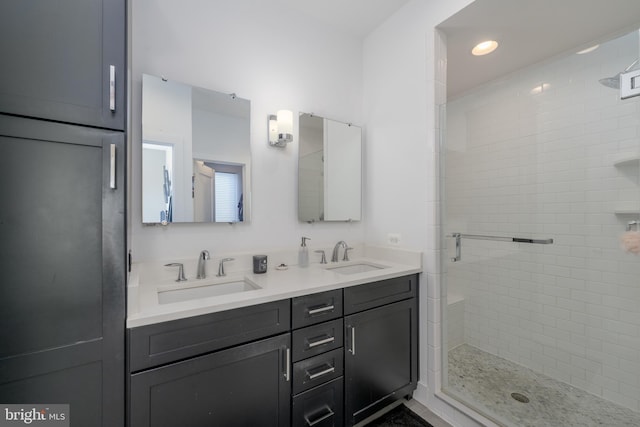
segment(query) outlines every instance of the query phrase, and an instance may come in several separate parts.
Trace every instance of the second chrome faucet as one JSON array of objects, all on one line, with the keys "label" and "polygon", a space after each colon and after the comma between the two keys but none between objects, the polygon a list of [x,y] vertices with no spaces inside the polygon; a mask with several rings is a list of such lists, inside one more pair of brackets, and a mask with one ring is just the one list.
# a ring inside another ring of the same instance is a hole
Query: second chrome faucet
[{"label": "second chrome faucet", "polygon": [[[206,261],[210,259],[210,254],[207,250],[203,250],[200,254],[198,259],[197,274],[197,279],[204,279],[207,277],[206,272]],[[224,258],[220,260],[219,265],[218,272],[216,276],[218,277],[222,277],[226,275],[224,269],[224,262],[231,261],[235,258]]]},{"label": "second chrome faucet", "polygon": [[197,270],[197,279],[202,279],[206,278],[206,266],[205,261],[209,260],[210,259],[210,255],[208,251],[206,250],[202,250],[199,256]]},{"label": "second chrome faucet", "polygon": [[352,248],[347,245],[346,242],[341,240],[334,247],[332,254],[331,262],[338,262],[339,254],[339,249],[340,247],[344,248],[344,255],[342,259],[342,261],[349,261],[348,255],[348,251],[352,249]]}]

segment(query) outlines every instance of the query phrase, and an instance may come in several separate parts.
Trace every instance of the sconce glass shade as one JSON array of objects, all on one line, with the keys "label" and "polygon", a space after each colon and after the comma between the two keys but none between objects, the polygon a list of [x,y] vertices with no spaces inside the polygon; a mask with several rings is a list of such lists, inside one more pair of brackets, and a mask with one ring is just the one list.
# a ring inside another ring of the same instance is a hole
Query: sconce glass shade
[{"label": "sconce glass shade", "polygon": [[269,145],[280,147],[285,147],[287,143],[291,142],[293,139],[293,115],[292,111],[286,110],[279,110],[276,115],[270,115],[268,127],[269,133]]}]

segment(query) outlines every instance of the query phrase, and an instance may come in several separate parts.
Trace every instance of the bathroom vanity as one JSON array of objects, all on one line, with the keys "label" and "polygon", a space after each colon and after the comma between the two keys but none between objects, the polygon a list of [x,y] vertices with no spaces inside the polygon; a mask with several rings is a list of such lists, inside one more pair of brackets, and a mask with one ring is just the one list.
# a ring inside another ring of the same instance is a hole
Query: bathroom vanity
[{"label": "bathroom vanity", "polygon": [[[182,425],[199,426],[352,426],[397,399],[411,395],[417,384],[418,374],[418,268],[395,266],[383,274],[372,272],[341,274],[317,267],[275,274],[260,285],[265,288],[281,278],[283,295],[292,296],[253,305],[249,299],[243,307],[215,311],[210,313],[134,326],[128,330],[129,354],[129,425],[158,427]],[[312,283],[294,290],[287,282],[299,279],[306,274]],[[169,315],[165,307],[163,313],[152,318],[156,320]],[[190,302],[174,304],[189,308]]]}]

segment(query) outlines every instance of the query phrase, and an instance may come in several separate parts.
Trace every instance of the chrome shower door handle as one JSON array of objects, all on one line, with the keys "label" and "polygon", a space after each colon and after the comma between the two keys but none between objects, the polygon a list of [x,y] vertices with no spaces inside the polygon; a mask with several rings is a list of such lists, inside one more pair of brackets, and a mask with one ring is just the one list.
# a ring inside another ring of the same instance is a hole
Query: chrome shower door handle
[{"label": "chrome shower door handle", "polygon": [[453,233],[451,236],[455,238],[455,256],[450,260],[453,262],[457,262],[461,260],[461,234],[459,233]]}]

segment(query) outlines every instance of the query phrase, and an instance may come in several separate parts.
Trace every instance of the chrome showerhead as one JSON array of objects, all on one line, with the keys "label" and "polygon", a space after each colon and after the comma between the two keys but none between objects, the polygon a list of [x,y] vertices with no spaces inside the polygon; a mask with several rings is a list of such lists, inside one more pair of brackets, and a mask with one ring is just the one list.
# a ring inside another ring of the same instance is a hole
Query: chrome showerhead
[{"label": "chrome showerhead", "polygon": [[599,80],[600,83],[605,86],[610,88],[619,89],[620,87],[620,74],[622,73],[618,73],[616,76],[612,77],[603,78]]},{"label": "chrome showerhead", "polygon": [[619,89],[620,87],[620,75],[627,72],[632,70],[640,62],[640,58],[631,63],[624,71],[619,73],[612,77],[608,77],[600,79],[599,82],[603,85],[610,88]]}]

